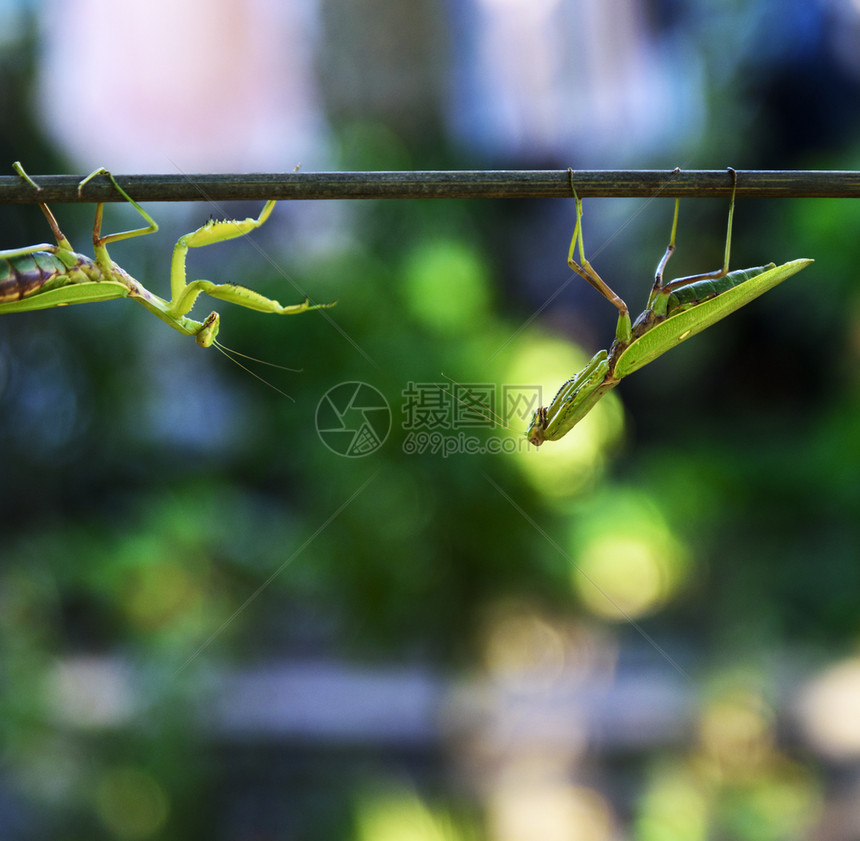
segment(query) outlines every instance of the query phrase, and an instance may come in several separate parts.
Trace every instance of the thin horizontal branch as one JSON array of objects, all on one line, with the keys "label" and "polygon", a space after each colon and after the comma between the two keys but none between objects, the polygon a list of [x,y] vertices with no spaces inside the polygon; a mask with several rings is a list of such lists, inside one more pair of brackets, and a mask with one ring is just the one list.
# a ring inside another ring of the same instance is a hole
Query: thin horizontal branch
[{"label": "thin horizontal branch", "polygon": [[[323,199],[515,198],[569,198],[571,194],[568,170],[515,171],[311,172],[258,174],[160,175],[116,175],[117,181],[130,195],[141,202],[166,201],[294,200]],[[729,197],[732,183],[727,170],[660,171],[656,170],[611,171],[592,170],[573,172],[574,185],[580,197],[650,197],[658,195],[685,197]],[[837,198],[860,197],[860,171],[738,171],[738,197],[822,197]],[[0,177],[0,203],[17,204],[110,201],[124,201],[105,176],[96,176],[77,194],[81,175],[37,175],[32,178],[42,189],[38,191],[15,174]]]}]

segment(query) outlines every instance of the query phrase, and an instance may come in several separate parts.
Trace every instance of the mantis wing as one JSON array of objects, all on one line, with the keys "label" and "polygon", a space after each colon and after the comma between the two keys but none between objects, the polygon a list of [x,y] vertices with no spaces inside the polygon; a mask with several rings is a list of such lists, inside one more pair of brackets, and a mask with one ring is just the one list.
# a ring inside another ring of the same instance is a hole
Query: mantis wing
[{"label": "mantis wing", "polygon": [[47,290],[34,293],[26,297],[0,302],[0,313],[32,311],[73,304],[104,301],[128,296],[130,291],[126,284],[110,281],[88,282],[70,284]]},{"label": "mantis wing", "polygon": [[735,271],[726,276],[735,280],[735,284],[721,293],[682,310],[672,313],[631,343],[617,358],[614,370],[615,376],[620,379],[639,369],[670,349],[722,319],[812,263],[812,259],[797,259],[781,265]]}]

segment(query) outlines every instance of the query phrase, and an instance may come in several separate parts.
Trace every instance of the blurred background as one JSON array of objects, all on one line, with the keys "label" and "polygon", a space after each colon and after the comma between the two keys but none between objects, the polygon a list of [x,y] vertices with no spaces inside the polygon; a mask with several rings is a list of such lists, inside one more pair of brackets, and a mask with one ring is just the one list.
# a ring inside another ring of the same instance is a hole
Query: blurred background
[{"label": "blurred background", "polygon": [[[239,352],[297,370],[255,369],[291,400],[124,300],[0,317],[0,836],[4,839],[471,841],[860,838],[860,290],[860,204],[850,200],[740,200],[735,217],[734,268],[813,256],[813,267],[627,380],[563,441],[530,448],[522,438],[531,412],[612,338],[616,312],[564,264],[575,217],[572,200],[283,202],[254,236],[192,253],[188,276],[241,283],[285,302],[338,300],[334,309],[281,319],[221,303],[223,343]],[[860,169],[860,4],[855,0],[409,0],[147,0],[0,1],[0,167],[20,159],[30,173],[131,173],[529,168]],[[639,312],[668,239],[673,202],[586,199],[585,244],[597,271]],[[161,232],[113,245],[112,257],[154,292],[167,295],[172,244],[209,217],[257,215],[260,204],[198,205],[147,205]],[[683,201],[671,277],[713,269],[722,263],[726,200]],[[37,206],[0,206],[0,249],[51,239]],[[93,205],[53,207],[72,244],[90,254]],[[131,207],[107,206],[108,231],[140,223]],[[471,398],[501,417],[496,426]]]}]

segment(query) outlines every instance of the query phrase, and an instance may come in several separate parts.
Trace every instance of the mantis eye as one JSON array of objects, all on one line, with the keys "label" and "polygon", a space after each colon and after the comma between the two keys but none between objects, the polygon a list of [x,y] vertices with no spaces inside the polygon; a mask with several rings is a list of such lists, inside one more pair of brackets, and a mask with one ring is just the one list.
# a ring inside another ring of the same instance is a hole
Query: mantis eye
[{"label": "mantis eye", "polygon": [[219,331],[220,325],[220,318],[218,313],[213,311],[205,320],[201,328],[196,336],[196,341],[199,346],[206,348],[210,347],[215,341]]}]

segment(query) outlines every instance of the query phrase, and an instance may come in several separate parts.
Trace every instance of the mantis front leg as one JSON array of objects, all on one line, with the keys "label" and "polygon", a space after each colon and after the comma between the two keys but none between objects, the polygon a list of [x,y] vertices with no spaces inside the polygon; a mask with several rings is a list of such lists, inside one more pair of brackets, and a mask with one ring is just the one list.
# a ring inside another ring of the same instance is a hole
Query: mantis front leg
[{"label": "mantis front leg", "polygon": [[[285,306],[250,289],[234,284],[216,284],[206,280],[187,281],[186,260],[189,248],[200,247],[226,241],[242,236],[259,227],[268,219],[276,202],[270,199],[266,204],[258,217],[241,220],[210,220],[197,230],[180,238],[175,246],[171,266],[171,299],[168,306],[171,314],[178,318],[185,316],[191,309],[200,293],[262,312],[276,314],[296,314],[310,310],[331,307],[333,303],[312,305],[306,297],[302,303]],[[205,347],[212,343],[217,335],[218,321],[217,314],[213,313],[206,322],[206,328],[197,334],[197,343]]]},{"label": "mantis front leg", "polygon": [[202,247],[240,237],[260,227],[269,217],[276,203],[270,199],[256,219],[248,218],[241,220],[210,220],[194,232],[182,236],[175,245],[171,264],[171,302],[178,307],[181,314],[185,314],[191,307],[193,299],[186,309],[182,309],[189,284],[186,281],[186,259],[189,248]]}]

